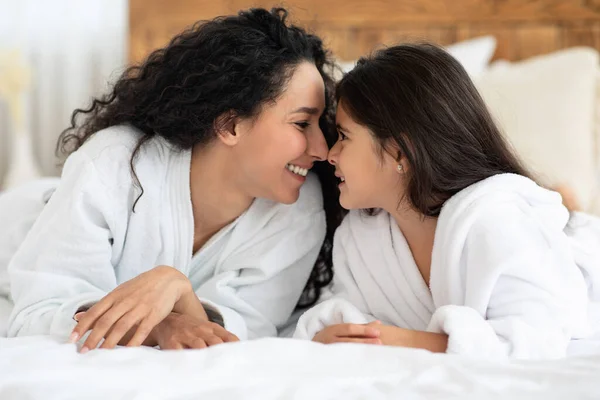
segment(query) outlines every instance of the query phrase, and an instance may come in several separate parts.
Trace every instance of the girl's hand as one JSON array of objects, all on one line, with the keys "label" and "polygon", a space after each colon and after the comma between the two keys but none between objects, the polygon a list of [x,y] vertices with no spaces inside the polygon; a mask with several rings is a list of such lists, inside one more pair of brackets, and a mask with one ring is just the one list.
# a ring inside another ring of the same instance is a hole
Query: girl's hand
[{"label": "girl's hand", "polygon": [[352,343],[375,344],[381,344],[381,340],[379,339],[380,333],[378,327],[380,324],[379,320],[371,323],[363,325],[361,324],[338,324],[329,326],[324,329],[315,335],[312,340],[318,342],[326,344],[339,343]]},{"label": "girl's hand", "polygon": [[185,275],[174,268],[166,266],[159,266],[120,285],[79,317],[78,322],[72,333],[69,341],[73,343],[80,339],[87,331],[92,330],[81,350],[82,353],[96,348],[102,338],[106,338],[101,348],[114,348],[132,328],[137,328],[126,346],[141,346],[155,326],[170,314],[181,298],[190,303],[190,292],[193,293],[191,284]]},{"label": "girl's hand", "polygon": [[435,352],[443,353],[446,352],[448,341],[448,336],[444,334],[435,333],[420,331],[406,329],[393,326],[381,325],[379,328],[381,333],[380,338],[383,345],[404,347],[411,348],[419,348]]}]

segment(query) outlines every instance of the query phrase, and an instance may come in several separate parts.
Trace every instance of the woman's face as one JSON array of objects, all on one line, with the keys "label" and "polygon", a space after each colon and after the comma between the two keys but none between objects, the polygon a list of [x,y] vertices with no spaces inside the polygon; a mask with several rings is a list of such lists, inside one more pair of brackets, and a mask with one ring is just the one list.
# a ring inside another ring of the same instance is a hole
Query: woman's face
[{"label": "woman's face", "polygon": [[339,103],[336,114],[336,123],[338,131],[338,140],[329,152],[328,160],[336,169],[336,175],[340,180],[340,204],[347,209],[388,208],[396,209],[399,198],[403,196],[402,181],[404,169],[398,171],[398,163],[390,154],[385,151],[380,152],[372,134],[368,128],[354,121],[346,111],[342,99]]},{"label": "woman's face", "polygon": [[319,118],[325,109],[325,91],[323,79],[315,66],[307,61],[297,66],[279,98],[273,103],[265,105],[257,118],[240,121],[236,126],[236,134],[240,132],[240,139],[235,148],[235,160],[239,167],[249,196],[267,198],[280,203],[291,204],[298,199],[300,187],[305,181],[307,172],[312,168],[314,162],[326,160],[328,148],[322,131],[319,126]]}]

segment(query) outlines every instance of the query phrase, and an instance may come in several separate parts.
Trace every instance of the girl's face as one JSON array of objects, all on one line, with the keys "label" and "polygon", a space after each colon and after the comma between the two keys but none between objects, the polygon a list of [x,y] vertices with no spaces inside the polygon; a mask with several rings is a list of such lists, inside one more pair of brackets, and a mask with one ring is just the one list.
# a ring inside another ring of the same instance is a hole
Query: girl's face
[{"label": "girl's face", "polygon": [[316,161],[323,161],[327,158],[328,146],[319,125],[319,118],[325,109],[325,89],[323,79],[315,66],[308,62],[303,62],[296,67],[292,76],[280,97],[272,104],[265,105],[256,119],[240,121],[236,126],[236,134],[239,134],[239,141],[236,147],[235,162],[238,166],[248,194],[253,197],[267,198],[280,203],[291,204],[298,199],[300,187],[306,179],[306,175]]},{"label": "girl's face", "polygon": [[398,201],[404,194],[403,185],[405,166],[402,162],[402,170],[398,170],[399,163],[386,151],[380,151],[378,146],[368,128],[355,122],[344,109],[343,101],[339,101],[336,116],[336,123],[338,131],[338,140],[329,152],[328,157],[329,162],[336,167],[336,176],[342,181],[339,185],[340,191],[340,204],[347,209],[365,209],[370,208],[397,209]]}]

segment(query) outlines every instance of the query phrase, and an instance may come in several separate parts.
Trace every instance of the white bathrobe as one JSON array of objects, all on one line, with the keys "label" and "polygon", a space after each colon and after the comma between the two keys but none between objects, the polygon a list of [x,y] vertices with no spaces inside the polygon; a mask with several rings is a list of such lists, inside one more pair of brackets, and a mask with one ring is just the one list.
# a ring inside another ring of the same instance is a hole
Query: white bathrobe
[{"label": "white bathrobe", "polygon": [[136,162],[136,172],[144,191],[133,212],[132,207],[139,193],[133,182],[129,164],[132,151],[140,134],[131,127],[121,126],[100,131],[67,159],[60,183],[8,266],[14,309],[9,322],[9,336],[44,334],[60,335],[67,338],[75,324],[72,317],[78,308],[95,303],[120,284],[159,265],[174,266],[188,277],[201,301],[216,308],[223,316],[226,329],[243,339],[277,335],[277,329],[285,324],[295,307],[315,262],[325,235],[325,218],[318,178],[309,174],[296,203],[287,205],[257,198],[248,210],[232,223],[217,233],[197,252],[193,255],[194,224],[190,192],[190,171],[191,151],[177,152],[161,139],[154,139],[142,148]]},{"label": "white bathrobe", "polygon": [[335,235],[333,253],[335,274],[333,288],[334,298],[317,305],[302,316],[294,336],[309,339],[326,326],[341,323],[366,323],[377,319],[386,324],[408,329],[449,334],[448,352],[488,358],[551,358],[564,356],[570,339],[588,336],[591,331],[588,307],[600,291],[600,220],[583,214],[574,215],[568,226],[569,212],[562,206],[560,195],[542,188],[530,180],[519,176],[507,174],[492,177],[463,190],[445,203],[438,220],[432,255],[429,288],[425,283],[416,265],[409,247],[395,220],[386,211],[370,217],[356,210],[349,213]]}]

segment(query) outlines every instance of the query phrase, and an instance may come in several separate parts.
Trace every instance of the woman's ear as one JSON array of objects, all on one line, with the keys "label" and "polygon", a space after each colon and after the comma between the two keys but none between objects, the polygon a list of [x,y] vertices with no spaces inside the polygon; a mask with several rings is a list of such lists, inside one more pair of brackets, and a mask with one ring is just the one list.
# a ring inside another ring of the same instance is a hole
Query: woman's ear
[{"label": "woman's ear", "polygon": [[240,136],[237,131],[239,122],[234,113],[230,111],[222,114],[215,120],[214,124],[214,128],[218,138],[222,141],[221,142],[228,146],[233,146],[237,144],[240,140]]}]

